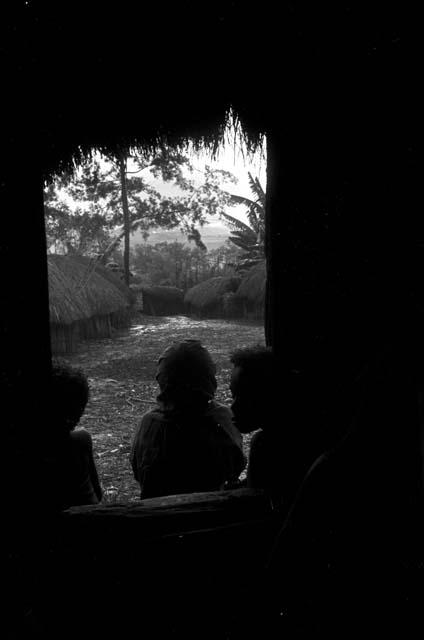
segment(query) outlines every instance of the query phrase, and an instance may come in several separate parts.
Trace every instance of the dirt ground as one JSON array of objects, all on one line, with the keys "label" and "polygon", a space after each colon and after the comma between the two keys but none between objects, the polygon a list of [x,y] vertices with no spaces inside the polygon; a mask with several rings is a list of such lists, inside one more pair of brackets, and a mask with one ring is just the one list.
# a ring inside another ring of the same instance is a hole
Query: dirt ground
[{"label": "dirt ground", "polygon": [[[154,378],[156,363],[161,352],[174,340],[189,338],[199,339],[210,352],[217,365],[218,390],[216,400],[230,404],[229,378],[231,367],[229,355],[233,349],[254,344],[264,344],[264,330],[261,324],[238,321],[216,320],[197,320],[183,316],[153,317],[140,314],[135,323],[128,329],[116,333],[113,338],[87,341],[82,343],[77,353],[62,359],[73,365],[81,367],[88,376],[91,394],[85,413],[80,422],[80,426],[86,428],[92,434],[96,463],[104,492],[103,502],[132,501],[140,499],[138,485],[133,478],[129,462],[129,454],[133,434],[141,415],[155,404],[158,387]],[[244,444],[247,453],[250,438],[246,436]]]}]

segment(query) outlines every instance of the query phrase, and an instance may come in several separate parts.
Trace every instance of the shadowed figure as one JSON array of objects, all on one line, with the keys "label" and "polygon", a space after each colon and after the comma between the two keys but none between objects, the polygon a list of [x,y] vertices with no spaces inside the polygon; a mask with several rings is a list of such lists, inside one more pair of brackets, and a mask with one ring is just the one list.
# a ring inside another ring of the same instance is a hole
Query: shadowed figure
[{"label": "shadowed figure", "polygon": [[247,473],[247,484],[248,488],[263,489],[273,500],[275,506],[283,512],[287,511],[304,476],[319,452],[316,448],[316,435],[312,434],[311,423],[307,418],[305,407],[294,374],[284,375],[271,349],[259,345],[237,350],[230,356],[233,367],[230,386],[233,398],[232,407],[234,423],[243,434],[255,431],[251,439]]},{"label": "shadowed figure", "polygon": [[89,397],[89,389],[86,376],[82,371],[59,362],[53,362],[48,391],[48,408],[41,446],[41,463],[42,479],[39,488],[44,485],[42,498],[54,507],[61,509],[79,505],[95,504],[101,501],[102,492],[93,455],[92,437],[85,429],[75,429],[83,413]]},{"label": "shadowed figure", "polygon": [[398,637],[414,637],[422,623],[422,606],[424,599],[424,515],[422,425],[423,374],[419,358],[388,347],[377,360],[369,365],[357,379],[352,392],[353,405],[356,409],[349,433],[339,445],[316,460],[307,475],[288,518],[279,535],[268,566],[268,600],[260,625],[266,623],[293,637],[345,637],[352,633],[355,638],[368,631],[375,637],[385,637],[389,632]]},{"label": "shadowed figure", "polygon": [[134,437],[130,459],[135,479],[140,483],[140,498],[196,492],[219,490],[229,481],[235,481],[247,463],[242,450],[242,437],[232,423],[231,410],[215,401],[214,397],[217,386],[215,365],[208,351],[196,340],[186,340],[168,347],[159,359],[156,378],[160,388],[157,407],[143,415]]}]

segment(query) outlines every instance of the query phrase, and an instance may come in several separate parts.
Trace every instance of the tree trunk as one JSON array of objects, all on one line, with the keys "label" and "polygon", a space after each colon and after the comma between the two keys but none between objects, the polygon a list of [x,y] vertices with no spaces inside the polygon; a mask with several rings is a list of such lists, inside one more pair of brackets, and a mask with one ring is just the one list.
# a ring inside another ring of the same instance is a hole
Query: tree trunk
[{"label": "tree trunk", "polygon": [[130,239],[130,226],[128,202],[127,183],[126,177],[127,165],[127,156],[123,154],[120,158],[119,166],[120,170],[121,188],[121,192],[123,211],[124,233],[124,279],[127,286],[129,285],[130,276],[129,265]]}]

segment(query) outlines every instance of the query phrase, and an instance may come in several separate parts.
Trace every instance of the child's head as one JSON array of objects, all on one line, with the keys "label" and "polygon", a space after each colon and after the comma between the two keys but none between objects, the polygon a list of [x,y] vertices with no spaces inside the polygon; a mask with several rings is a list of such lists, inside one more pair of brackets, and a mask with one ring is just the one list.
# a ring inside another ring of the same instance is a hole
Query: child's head
[{"label": "child's head", "polygon": [[239,349],[233,352],[230,359],[233,365],[230,387],[233,398],[232,408],[234,421],[239,430],[243,433],[248,433],[264,426],[264,422],[268,420],[275,405],[276,397],[277,368],[275,357],[271,349],[260,345]]},{"label": "child's head", "polygon": [[50,419],[50,424],[53,428],[61,429],[69,432],[73,430],[78,423],[83,413],[89,397],[89,388],[87,379],[84,373],[79,369],[70,366],[56,360],[52,365],[48,404]]},{"label": "child's head", "polygon": [[214,396],[217,386],[216,375],[216,367],[209,353],[198,340],[184,340],[167,348],[159,358],[156,377],[161,391],[157,399],[166,406],[182,409],[187,408],[198,408],[207,404]]}]

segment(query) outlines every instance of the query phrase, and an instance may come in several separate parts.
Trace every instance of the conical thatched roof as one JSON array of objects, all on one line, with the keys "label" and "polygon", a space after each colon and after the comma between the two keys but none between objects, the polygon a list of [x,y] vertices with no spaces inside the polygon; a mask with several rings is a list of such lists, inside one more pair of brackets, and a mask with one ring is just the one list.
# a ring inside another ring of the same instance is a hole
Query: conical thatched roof
[{"label": "conical thatched roof", "polygon": [[184,293],[182,289],[176,287],[170,286],[154,285],[150,286],[146,286],[138,285],[137,290],[134,286],[134,290],[142,291],[144,296],[148,296],[153,299],[164,300],[170,302],[183,301]]},{"label": "conical thatched roof", "polygon": [[266,261],[263,260],[248,271],[243,278],[236,292],[238,298],[243,299],[255,304],[262,304],[265,298],[266,282]]},{"label": "conical thatched roof", "polygon": [[133,301],[133,294],[117,276],[103,266],[96,264],[89,258],[77,256],[48,255],[49,296],[50,322],[58,324],[68,324],[95,316],[104,316],[125,309],[129,309]]},{"label": "conical thatched roof", "polygon": [[[133,302],[135,299],[130,287],[129,289],[121,277],[119,272],[117,272],[90,258],[83,256],[72,256],[71,258],[73,262],[78,262],[84,267],[86,274],[86,278],[90,279],[90,275],[94,270],[97,275],[99,275],[107,280],[113,285],[120,290],[123,295],[129,297],[129,301]],[[60,258],[61,256],[54,256]]]},{"label": "conical thatched roof", "polygon": [[186,293],[184,300],[186,303],[198,309],[205,309],[220,304],[222,298],[225,293],[236,291],[241,281],[240,277],[236,276],[232,276],[226,277],[218,276],[202,282],[189,289]]}]

